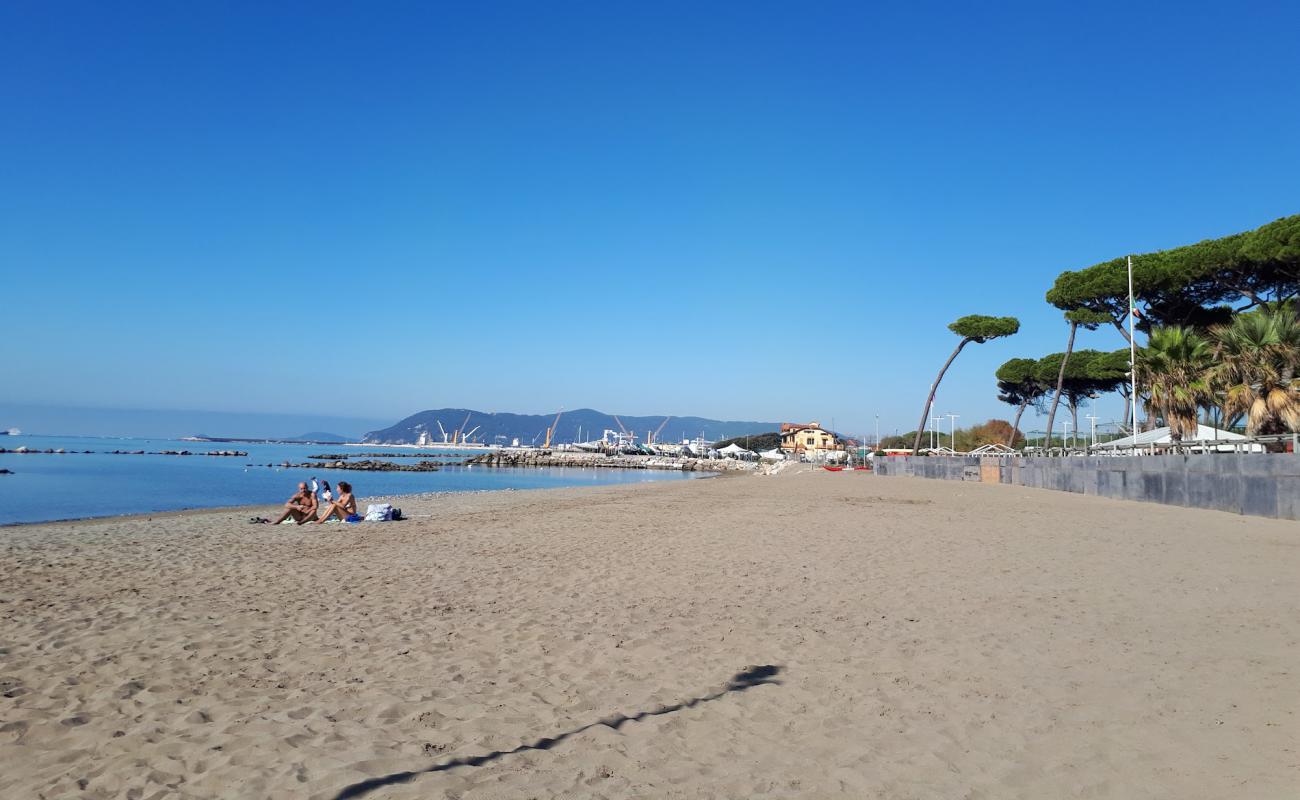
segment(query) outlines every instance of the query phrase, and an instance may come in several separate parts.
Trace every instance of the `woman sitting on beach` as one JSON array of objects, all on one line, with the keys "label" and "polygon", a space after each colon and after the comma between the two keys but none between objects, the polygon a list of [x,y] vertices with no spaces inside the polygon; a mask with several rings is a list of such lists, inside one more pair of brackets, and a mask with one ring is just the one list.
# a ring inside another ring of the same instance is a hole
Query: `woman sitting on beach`
[{"label": "woman sitting on beach", "polygon": [[323,509],[316,523],[323,523],[332,517],[337,516],[340,521],[346,521],[348,517],[356,514],[357,506],[350,483],[343,481],[338,481],[339,498]]}]

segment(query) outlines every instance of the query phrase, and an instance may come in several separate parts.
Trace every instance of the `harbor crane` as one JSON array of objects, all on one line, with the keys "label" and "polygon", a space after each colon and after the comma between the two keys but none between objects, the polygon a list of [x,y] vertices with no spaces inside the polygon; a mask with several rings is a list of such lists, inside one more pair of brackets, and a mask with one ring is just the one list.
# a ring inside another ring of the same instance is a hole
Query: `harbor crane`
[{"label": "harbor crane", "polygon": [[659,435],[666,425],[671,420],[671,416],[667,417],[649,437],[647,444],[652,444],[657,440]]},{"label": "harbor crane", "polygon": [[462,424],[453,434],[452,444],[458,444],[462,443],[461,432],[464,431],[470,419],[472,413],[467,413],[466,417]]},{"label": "harbor crane", "polygon": [[461,441],[463,443],[461,444],[468,443],[470,438],[482,425],[477,425],[463,436]]},{"label": "harbor crane", "polygon": [[557,414],[553,423],[546,431],[546,435],[543,449],[548,449],[551,447],[552,441],[556,433],[561,416],[563,412],[563,407]]},{"label": "harbor crane", "polygon": [[436,420],[439,428],[442,435],[442,441],[445,445],[448,441],[448,437],[447,433],[441,423],[440,420]]},{"label": "harbor crane", "polygon": [[622,433],[629,441],[635,440],[635,435],[629,432],[623,424],[617,415],[611,415]]}]

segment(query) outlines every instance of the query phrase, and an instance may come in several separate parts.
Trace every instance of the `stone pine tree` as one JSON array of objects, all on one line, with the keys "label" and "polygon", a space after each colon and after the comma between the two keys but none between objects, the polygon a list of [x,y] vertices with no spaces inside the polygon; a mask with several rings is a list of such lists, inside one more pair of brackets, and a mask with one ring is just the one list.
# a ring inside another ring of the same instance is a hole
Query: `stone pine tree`
[{"label": "stone pine tree", "polygon": [[[1275,220],[1254,230],[1171,249],[1133,256],[1133,284],[1136,302],[1145,306],[1135,327],[1145,331],[1154,326],[1183,326],[1202,332],[1216,325],[1229,323],[1235,313],[1300,297],[1300,214]],[[1086,309],[1102,313],[1127,342],[1129,335],[1123,324],[1130,310],[1127,258],[1120,257],[1080,270],[1061,273],[1045,296],[1048,302],[1063,310]]]},{"label": "stone pine tree", "polygon": [[1026,408],[1046,395],[1048,387],[1037,378],[1036,369],[1039,362],[1035,359],[1013,358],[1004,363],[996,372],[999,400],[1017,407],[1016,413],[1008,439],[1005,443],[1007,447],[1014,447],[1015,441],[1019,434],[1019,423]]},{"label": "stone pine tree", "polygon": [[1095,330],[1098,326],[1111,321],[1112,317],[1108,313],[1082,308],[1067,311],[1064,316],[1070,327],[1067,346],[1062,358],[1055,386],[1055,390],[1047,421],[1047,431],[1049,443],[1053,432],[1053,426],[1056,412],[1062,396],[1062,390],[1066,377],[1067,368],[1073,349],[1077,330],[1081,327],[1087,330]]},{"label": "stone pine tree", "polygon": [[1013,335],[1018,332],[1020,324],[1016,317],[997,317],[978,315],[967,315],[948,325],[950,331],[961,337],[959,344],[944,364],[933,383],[926,401],[914,439],[913,454],[919,454],[923,433],[938,388],[947,370],[966,345],[973,342],[979,344],[994,339]]}]

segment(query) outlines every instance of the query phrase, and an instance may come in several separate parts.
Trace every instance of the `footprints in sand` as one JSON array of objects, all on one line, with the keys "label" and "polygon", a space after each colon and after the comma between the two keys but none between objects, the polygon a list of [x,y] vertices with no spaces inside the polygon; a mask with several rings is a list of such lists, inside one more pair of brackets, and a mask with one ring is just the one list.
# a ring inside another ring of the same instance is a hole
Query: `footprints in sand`
[{"label": "footprints in sand", "polygon": [[[484,497],[432,499],[410,509],[435,516],[369,530],[281,531],[271,540],[242,514],[200,513],[148,524],[119,521],[12,531],[0,596],[0,797],[157,798],[182,796],[335,799],[347,787],[398,775],[371,799],[518,797],[817,797],[1006,795],[1051,796],[1143,784],[1132,752],[1146,748],[1145,770],[1180,764],[1205,787],[1217,788],[1214,757],[1180,763],[1176,752],[1213,753],[1188,723],[1178,728],[1178,675],[1160,671],[1194,648],[1204,654],[1193,679],[1238,690],[1240,674],[1285,672],[1282,624],[1257,648],[1237,611],[1277,606],[1282,569],[1254,581],[1198,580],[1245,557],[1248,539],[1197,557],[1170,544],[1118,562],[1098,557],[1098,542],[1121,551],[1151,531],[1125,528],[1119,515],[1081,529],[1074,514],[1049,516],[1027,493],[1024,506],[994,514],[981,496],[953,506],[943,483],[862,483],[862,495],[810,474],[778,483],[741,479],[582,492],[516,493],[491,499],[495,521],[484,523]],[[743,664],[784,665],[780,684],[726,692],[728,678]],[[1261,724],[1240,736],[1252,776],[1270,770],[1269,727]],[[1174,636],[1163,622],[1189,610],[1232,651],[1226,656],[1209,641]],[[1087,588],[1100,580],[1131,594],[1149,584],[1180,588],[1111,605]],[[1168,745],[1135,735],[1154,724],[1134,711],[1133,692],[1150,699]],[[1108,670],[1113,654],[1096,642],[1141,641]],[[1187,587],[1203,584],[1224,590],[1189,599]],[[1203,726],[1221,741],[1225,730],[1208,713]],[[1101,686],[1102,705],[1079,702]],[[1133,676],[1164,674],[1160,685]]]}]

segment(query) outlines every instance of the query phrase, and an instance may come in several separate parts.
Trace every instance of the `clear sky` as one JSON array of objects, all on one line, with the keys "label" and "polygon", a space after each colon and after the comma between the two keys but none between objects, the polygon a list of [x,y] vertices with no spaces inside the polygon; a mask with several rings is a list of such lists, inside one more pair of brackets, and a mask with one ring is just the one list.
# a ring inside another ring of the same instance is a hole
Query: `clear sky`
[{"label": "clear sky", "polygon": [[[956,341],[945,324],[966,313],[1019,315],[1021,335],[966,351],[941,387],[937,410],[962,413],[961,424],[1012,413],[996,401],[992,372],[1004,359],[1062,350],[1067,327],[1042,296],[1060,270],[1246,229],[1300,210],[1300,8],[1292,3],[314,3],[113,3],[10,0],[0,7],[0,227],[5,376],[0,402],[275,413],[395,420],[421,408],[452,406],[532,413],[582,405],[625,414],[692,414],[731,419],[832,419],[846,431],[912,429],[933,375]],[[1079,346],[1122,347],[1114,331],[1082,336]],[[1102,418],[1119,416],[1119,399],[1102,401]]]}]

